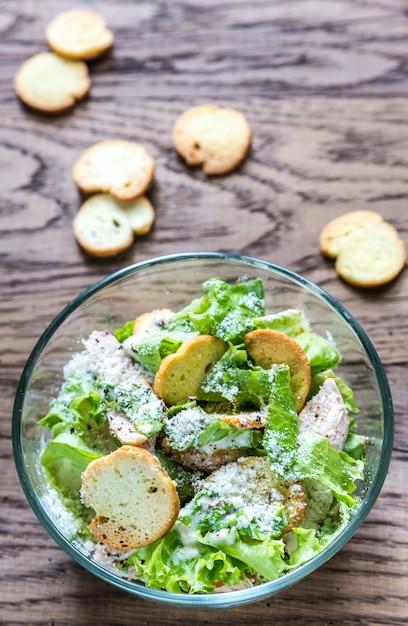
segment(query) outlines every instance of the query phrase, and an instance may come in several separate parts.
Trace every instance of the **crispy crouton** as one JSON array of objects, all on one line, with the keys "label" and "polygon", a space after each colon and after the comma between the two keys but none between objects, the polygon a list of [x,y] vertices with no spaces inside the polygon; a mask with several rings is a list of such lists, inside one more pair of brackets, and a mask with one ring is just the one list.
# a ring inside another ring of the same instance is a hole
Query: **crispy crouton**
[{"label": "crispy crouton", "polygon": [[274,364],[286,364],[290,367],[291,383],[291,388],[296,399],[296,407],[298,412],[303,408],[311,383],[311,370],[309,361],[303,349],[295,340],[281,332],[269,329],[259,329],[247,333],[244,338],[245,343],[248,353],[257,365],[265,369],[269,369]]},{"label": "crispy crouton", "polygon": [[154,391],[168,405],[182,404],[193,398],[197,398],[201,384],[204,378],[227,349],[227,344],[223,341],[210,335],[200,335],[185,341],[176,353],[166,356],[162,361],[159,369],[156,374],[154,384]]},{"label": "crispy crouton", "polygon": [[180,508],[180,503],[175,484],[164,470],[156,457],[145,449],[132,446],[123,446],[110,454],[92,461],[82,475],[81,497],[84,504],[93,508],[96,514],[88,527],[97,540],[113,549],[122,550],[135,549],[149,544],[166,534],[174,524]]}]

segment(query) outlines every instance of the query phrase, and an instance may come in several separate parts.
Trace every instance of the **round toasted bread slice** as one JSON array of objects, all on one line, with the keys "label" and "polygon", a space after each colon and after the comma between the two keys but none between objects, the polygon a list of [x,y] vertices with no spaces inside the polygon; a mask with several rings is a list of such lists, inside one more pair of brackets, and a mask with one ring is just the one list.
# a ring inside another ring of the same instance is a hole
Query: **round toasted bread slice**
[{"label": "round toasted bread slice", "polygon": [[103,457],[92,461],[82,475],[81,497],[84,504],[94,509],[96,514],[88,527],[98,541],[115,550],[126,550],[138,548],[149,544],[163,536],[172,528],[178,516],[180,504],[175,484],[169,477],[156,457],[143,448],[126,445]]},{"label": "round toasted bread slice", "polygon": [[133,244],[134,236],[133,230],[125,212],[109,194],[95,194],[84,203],[75,216],[73,222],[73,230],[75,238],[80,246],[90,255],[98,257],[106,257],[113,256],[127,249]]},{"label": "round toasted bread slice", "polygon": [[336,258],[342,248],[349,239],[359,235],[363,232],[371,227],[383,222],[382,216],[374,211],[364,210],[356,210],[344,214],[334,219],[324,226],[320,234],[319,245],[321,252],[326,256],[332,258]]},{"label": "round toasted bread slice", "polygon": [[174,124],[172,132],[173,146],[189,165],[202,165],[204,171],[208,174],[224,174],[234,169],[243,161],[251,144],[252,132],[248,122],[242,113],[232,108],[221,108],[213,104],[204,104],[192,108],[184,112]]},{"label": "round toasted bread slice", "polygon": [[70,109],[90,91],[91,83],[87,65],[81,61],[75,61],[64,58],[52,52],[43,52],[33,56],[25,61],[18,70],[14,78],[14,87],[18,96],[26,105],[43,113],[58,114]]},{"label": "round toasted bread slice", "polygon": [[406,249],[405,244],[391,224],[384,222],[374,229],[367,230],[363,236],[351,237],[342,247],[337,257],[335,267],[338,274],[350,284],[360,287],[372,288],[381,286],[391,281],[399,275],[406,263]]},{"label": "round toasted bread slice", "polygon": [[148,233],[151,229],[153,225],[155,217],[154,209],[150,201],[145,196],[141,196],[135,199],[125,202],[121,202],[120,205],[124,212],[125,212],[133,231],[137,235],[143,235]]},{"label": "round toasted bread slice", "polygon": [[319,242],[321,252],[327,256],[336,259],[336,271],[342,278],[351,284],[361,287],[377,287],[385,284],[396,278],[406,264],[406,248],[405,244],[394,227],[383,219],[381,215],[372,211],[354,211],[342,215],[325,226],[321,232]]},{"label": "round toasted bread slice", "polygon": [[260,329],[249,332],[245,335],[244,340],[247,351],[256,364],[265,369],[269,369],[274,364],[287,364],[290,370],[291,388],[296,400],[296,407],[298,412],[303,408],[311,385],[311,370],[309,361],[303,349],[295,340],[281,332],[269,329]]},{"label": "round toasted bread slice", "polygon": [[92,145],[87,148],[74,164],[72,172],[74,182],[84,193],[101,192],[108,192],[119,200],[131,200],[143,195],[150,186],[154,177],[155,163],[144,147],[138,143],[122,140],[105,140]]},{"label": "round toasted bread slice", "polygon": [[65,11],[56,16],[48,25],[46,29],[46,40],[51,49],[57,53],[71,59],[86,60],[94,59],[104,53],[111,48],[114,42],[114,35],[107,26],[105,20],[100,14],[95,11],[83,8],[79,8]]},{"label": "round toasted bread slice", "polygon": [[162,361],[159,369],[156,374],[154,382],[154,391],[169,406],[185,403],[190,399],[198,397],[200,388],[204,378],[227,349],[227,344],[223,341],[210,335],[199,335],[184,342],[176,353],[166,356]]}]

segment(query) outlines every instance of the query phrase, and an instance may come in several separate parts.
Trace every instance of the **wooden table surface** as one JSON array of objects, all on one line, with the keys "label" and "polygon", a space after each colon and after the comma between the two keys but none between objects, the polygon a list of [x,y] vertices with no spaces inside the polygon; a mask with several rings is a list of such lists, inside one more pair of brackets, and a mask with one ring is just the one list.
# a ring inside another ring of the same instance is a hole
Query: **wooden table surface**
[{"label": "wooden table surface", "polygon": [[[1,261],[0,330],[0,496],[0,623],[59,626],[98,624],[132,626],[203,624],[391,625],[408,624],[407,447],[408,274],[406,270],[391,285],[375,291],[356,289],[338,279],[332,264],[318,253],[318,235],[325,222],[352,209],[373,209],[389,219],[408,245],[408,3],[404,0],[132,0],[81,2],[103,13],[117,41],[112,53],[90,64],[92,87],[89,97],[68,114],[50,118],[23,108],[13,92],[12,77],[24,59],[47,49],[44,34],[49,19],[73,3],[56,0],[1,0],[0,5],[0,257]],[[28,355],[47,324],[74,297],[103,276],[132,263],[168,253],[205,250],[238,252],[271,260],[304,274],[335,296],[363,325],[384,364],[392,390],[395,413],[395,442],[391,466],[381,494],[365,523],[346,547],[317,572],[280,595],[236,609],[209,612],[163,606],[120,592],[79,567],[51,540],[30,509],[17,478],[11,447],[12,406],[16,387]],[[156,178],[149,195],[157,214],[154,228],[125,254],[104,261],[85,256],[74,240],[71,222],[82,201],[71,178],[71,166],[86,146],[108,137],[140,141],[156,160]],[[244,164],[232,174],[210,178],[182,163],[171,146],[171,126],[179,114],[188,107],[208,101],[242,110],[253,128],[253,146]]]}]

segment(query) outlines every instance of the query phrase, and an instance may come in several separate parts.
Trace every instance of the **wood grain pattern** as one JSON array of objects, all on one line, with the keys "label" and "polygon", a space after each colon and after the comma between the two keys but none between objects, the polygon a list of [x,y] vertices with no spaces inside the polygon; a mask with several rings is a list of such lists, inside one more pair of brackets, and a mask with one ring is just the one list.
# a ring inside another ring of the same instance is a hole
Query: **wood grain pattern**
[{"label": "wood grain pattern", "polygon": [[[104,14],[117,39],[112,53],[90,64],[92,87],[90,96],[71,112],[52,119],[28,110],[17,101],[12,88],[13,75],[27,57],[46,49],[44,34],[46,23],[69,4],[58,0],[2,0],[0,7],[0,387],[1,406],[0,421],[0,624],[15,626],[127,625],[238,624],[398,626],[408,622],[408,564],[406,475],[408,442],[407,420],[408,272],[385,288],[365,293],[338,280],[332,263],[322,258],[316,246],[320,229],[329,219],[354,208],[378,210],[397,228],[408,245],[408,74],[407,3],[403,0],[157,0],[82,1]],[[12,456],[10,428],[14,393],[26,359],[44,328],[71,299],[106,274],[132,263],[162,254],[198,250],[225,250],[262,257],[301,272],[337,297],[362,324],[384,362],[393,394],[396,424],[393,462],[378,502],[352,541],[323,568],[284,593],[257,604],[220,612],[171,609],[126,595],[82,570],[54,544],[29,509],[16,475]],[[81,252],[72,235],[72,220],[82,201],[70,177],[71,165],[87,145],[108,137],[136,140],[144,144],[157,162],[155,182],[149,194],[157,215],[155,227],[126,253],[111,260],[90,259]],[[238,108],[249,118],[254,134],[252,149],[243,165],[231,175],[208,179],[199,169],[190,169],[175,155],[170,138],[171,125],[184,108],[209,101]]]}]

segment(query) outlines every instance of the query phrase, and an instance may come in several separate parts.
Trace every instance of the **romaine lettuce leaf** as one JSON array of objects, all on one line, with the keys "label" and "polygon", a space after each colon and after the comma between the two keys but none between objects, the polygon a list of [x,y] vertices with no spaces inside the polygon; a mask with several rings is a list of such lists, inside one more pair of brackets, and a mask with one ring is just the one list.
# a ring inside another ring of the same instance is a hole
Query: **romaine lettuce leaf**
[{"label": "romaine lettuce leaf", "polygon": [[[196,438],[193,446],[200,450],[217,449],[239,449],[248,454],[263,454],[262,445],[262,434],[260,430],[254,429],[237,428],[230,424],[221,418],[217,418],[213,415],[214,419]],[[221,444],[218,447],[217,443]]]},{"label": "romaine lettuce leaf", "polygon": [[55,485],[74,494],[77,499],[77,493],[81,483],[81,474],[91,461],[112,451],[117,448],[117,442],[111,434],[105,412],[106,406],[97,389],[90,389],[88,383],[84,383],[76,379],[68,379],[58,399],[54,400],[51,404],[49,413],[38,422],[52,431],[52,438],[42,453],[40,460]]},{"label": "romaine lettuce leaf", "polygon": [[294,397],[290,390],[290,376],[288,368],[279,367],[273,381],[269,413],[263,441],[267,456],[273,472],[280,478],[284,479],[301,480],[305,478],[312,478],[317,480],[323,485],[331,489],[336,498],[353,506],[354,500],[350,495],[356,488],[355,480],[363,479],[363,461],[353,458],[343,451],[336,451],[327,439],[313,432],[299,436],[299,429]]},{"label": "romaine lettuce leaf", "polygon": [[335,367],[340,362],[340,354],[336,347],[332,345],[329,341],[311,330],[307,330],[293,337],[295,341],[300,344],[307,356],[312,370],[312,375],[316,371]]},{"label": "romaine lettuce leaf", "polygon": [[106,404],[96,388],[84,394],[80,385],[77,389],[78,395],[72,399],[72,394],[54,401],[51,405],[50,413],[40,420],[39,424],[52,429],[52,436],[55,440],[59,435],[68,433],[77,435],[85,446],[101,454],[107,454],[116,448],[117,444],[110,432],[106,414]]},{"label": "romaine lettuce leaf", "polygon": [[175,328],[169,329],[167,325],[163,325],[163,328],[144,336],[133,335],[127,338],[123,343],[123,347],[127,354],[137,361],[149,371],[153,373],[157,372],[160,366],[162,359],[178,350],[184,341],[198,334],[197,330],[182,328]]},{"label": "romaine lettuce leaf", "polygon": [[192,301],[189,305],[178,312],[159,330],[143,337],[135,336],[130,336],[124,340],[123,347],[128,354],[153,373],[157,372],[164,357],[177,351],[184,341],[198,334],[211,334],[221,339],[235,343],[242,341],[244,333],[253,328],[251,318],[264,312],[263,285],[259,279],[241,283],[232,286],[217,278],[209,280],[203,284],[204,295]]},{"label": "romaine lettuce leaf", "polygon": [[78,435],[69,433],[61,433],[49,442],[48,446],[44,450],[41,455],[40,460],[42,464],[47,470],[54,480],[56,484],[62,485],[72,491],[77,491],[81,485],[81,475],[91,461],[103,456],[94,450],[87,447]]},{"label": "romaine lettuce leaf", "polygon": [[350,430],[344,446],[344,451],[351,457],[355,459],[359,459],[365,461],[366,448],[367,438],[363,435],[358,434],[351,431]]},{"label": "romaine lettuce leaf", "polygon": [[231,557],[233,557],[244,563],[255,572],[256,572],[266,581],[270,581],[279,577],[285,570],[285,552],[283,540],[270,537],[261,541],[242,537],[237,531],[234,526],[225,532],[220,532],[208,533],[200,537],[200,541],[206,544],[223,551]]},{"label": "romaine lettuce leaf", "polygon": [[178,522],[164,537],[149,545],[135,551],[123,564],[127,567],[132,566],[135,571],[135,576],[144,580],[147,586],[157,589],[163,589],[176,593],[184,592],[189,593],[204,593],[213,592],[219,586],[236,584],[244,579],[248,571],[248,566],[241,562],[229,556],[223,551],[198,542],[194,537],[188,537],[188,541],[183,541],[183,525]]},{"label": "romaine lettuce leaf", "polygon": [[297,452],[296,469],[299,478],[312,478],[331,489],[337,499],[353,506],[355,501],[350,495],[356,488],[355,480],[363,479],[364,463],[360,460],[354,459],[343,451],[336,451],[327,439],[313,432],[310,432],[300,438],[300,445]]},{"label": "romaine lettuce leaf", "polygon": [[49,413],[38,421],[38,424],[48,429],[53,430],[58,424],[66,422],[73,418],[72,413],[69,408],[66,404],[56,399],[51,404]]},{"label": "romaine lettuce leaf", "polygon": [[267,405],[269,400],[273,370],[265,370],[260,367],[252,365],[249,361],[246,350],[229,344],[229,348],[213,367],[211,371],[202,382],[199,399],[204,401],[219,402],[226,401],[230,402],[234,411],[246,408],[254,408],[259,409]]},{"label": "romaine lettuce leaf", "polygon": [[85,396],[94,390],[94,384],[80,378],[72,377],[65,381],[61,388],[58,398],[53,399],[50,404],[49,413],[37,422],[42,426],[51,429],[59,423],[72,421],[76,419],[75,413],[70,405],[75,399]]},{"label": "romaine lettuce leaf", "polygon": [[289,570],[298,568],[299,566],[315,557],[324,547],[317,538],[315,529],[305,529],[301,527],[297,527],[290,531],[285,538],[286,549],[289,554],[289,561],[287,569]]},{"label": "romaine lettuce leaf", "polygon": [[127,338],[133,334],[134,324],[135,324],[135,320],[131,320],[127,322],[126,322],[124,326],[115,330],[114,335],[121,345]]},{"label": "romaine lettuce leaf", "polygon": [[254,326],[258,329],[273,329],[293,337],[309,329],[309,323],[301,309],[286,309],[286,310],[273,314],[269,314],[259,317],[253,319]]},{"label": "romaine lettuce leaf", "polygon": [[150,387],[129,383],[125,383],[114,386],[101,383],[101,391],[105,402],[109,408],[125,415],[135,427],[137,431],[149,438],[158,433],[163,428],[164,407],[163,403],[153,391]]},{"label": "romaine lettuce leaf", "polygon": [[231,285],[218,278],[211,278],[203,284],[204,296],[195,300],[175,315],[170,322],[169,327],[174,328],[185,324],[202,334],[210,334],[228,342],[236,344],[242,342],[244,334],[254,328],[251,318],[258,317],[264,314],[264,299],[263,284],[260,279],[256,279]]},{"label": "romaine lettuce leaf", "polygon": [[263,444],[272,470],[277,477],[284,480],[293,480],[297,478],[296,469],[297,441],[299,430],[298,417],[296,407],[296,401],[290,387],[290,371],[288,366],[280,365],[275,368],[275,374],[272,383],[267,422],[264,432]]}]

